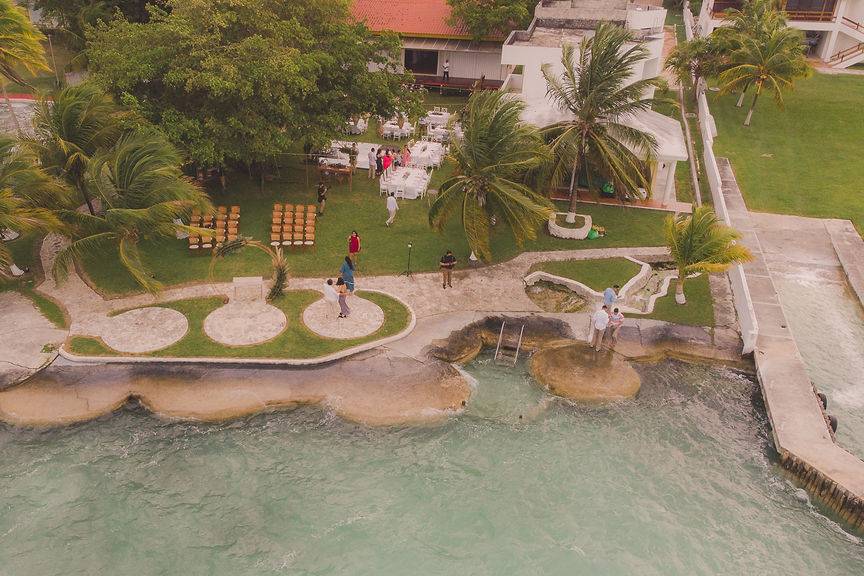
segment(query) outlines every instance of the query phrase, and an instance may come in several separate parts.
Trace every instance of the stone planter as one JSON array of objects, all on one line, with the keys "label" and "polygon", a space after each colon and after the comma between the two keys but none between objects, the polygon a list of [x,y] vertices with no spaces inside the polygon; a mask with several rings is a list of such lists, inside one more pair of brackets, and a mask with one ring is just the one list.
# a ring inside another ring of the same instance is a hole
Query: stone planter
[{"label": "stone planter", "polygon": [[581,215],[577,214],[577,217],[583,218],[584,222],[583,226],[576,228],[572,228],[558,225],[556,219],[558,215],[566,216],[567,213],[553,213],[550,217],[548,224],[549,233],[555,237],[568,239],[581,240],[586,238],[592,227],[592,220],[590,215]]}]

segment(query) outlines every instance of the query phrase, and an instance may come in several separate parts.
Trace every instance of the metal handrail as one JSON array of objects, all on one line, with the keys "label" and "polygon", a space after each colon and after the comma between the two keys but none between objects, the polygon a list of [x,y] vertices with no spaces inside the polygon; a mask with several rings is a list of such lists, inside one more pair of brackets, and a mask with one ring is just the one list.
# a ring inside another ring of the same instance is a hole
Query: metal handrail
[{"label": "metal handrail", "polygon": [[499,337],[495,352],[494,359],[495,360],[497,361],[501,344],[503,336],[504,326],[505,328],[506,321],[502,321],[501,329],[499,333]]},{"label": "metal handrail", "polygon": [[852,28],[856,30],[860,30],[864,29],[863,25],[845,16],[841,17],[841,22],[848,27]]},{"label": "metal handrail", "polygon": [[521,348],[521,344],[523,336],[524,330],[524,324],[523,324],[520,331],[519,340],[518,340],[516,352],[514,358],[514,367],[518,360],[518,356]]},{"label": "metal handrail", "polygon": [[835,54],[830,58],[829,62],[841,62],[845,61],[849,57],[855,55],[864,51],[864,43],[860,43],[856,45],[846,49],[840,51]]}]

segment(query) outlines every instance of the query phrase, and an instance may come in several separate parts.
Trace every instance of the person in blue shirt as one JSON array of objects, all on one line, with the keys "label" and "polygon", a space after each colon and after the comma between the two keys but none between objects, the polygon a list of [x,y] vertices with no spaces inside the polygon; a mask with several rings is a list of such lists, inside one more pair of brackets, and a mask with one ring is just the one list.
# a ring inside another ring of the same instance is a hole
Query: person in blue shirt
[{"label": "person in blue shirt", "polygon": [[350,257],[346,256],[340,270],[340,275],[348,289],[350,293],[354,292],[355,283],[354,276],[354,265]]},{"label": "person in blue shirt", "polygon": [[612,287],[607,287],[603,294],[603,303],[610,311],[617,300],[620,288],[619,285],[615,285]]}]

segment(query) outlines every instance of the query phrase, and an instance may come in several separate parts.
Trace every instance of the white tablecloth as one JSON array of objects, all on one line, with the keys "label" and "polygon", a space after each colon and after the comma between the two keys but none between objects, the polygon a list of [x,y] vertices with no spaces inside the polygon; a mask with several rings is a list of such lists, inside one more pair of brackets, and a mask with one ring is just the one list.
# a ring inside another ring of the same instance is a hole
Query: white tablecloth
[{"label": "white tablecloth", "polygon": [[388,121],[383,126],[383,132],[385,136],[392,137],[402,138],[410,136],[414,130],[413,126],[409,122],[405,122],[401,128],[396,121]]},{"label": "white tablecloth", "polygon": [[[322,158],[322,162],[329,165],[334,165],[349,166],[349,158],[347,154],[339,151],[342,147],[350,147],[352,142],[334,140],[331,143],[332,157],[328,158]],[[370,149],[377,149],[380,145],[363,142],[357,142],[358,153],[356,165],[358,169],[368,169],[369,165],[368,158],[368,153]]]},{"label": "white tablecloth", "polygon": [[442,163],[445,152],[444,146],[440,142],[421,141],[416,143],[410,148],[411,156],[411,163],[415,166],[423,168],[434,166],[438,166]]},{"label": "white tablecloth", "polygon": [[381,179],[380,184],[381,190],[386,193],[394,193],[397,198],[415,199],[424,195],[428,187],[430,177],[424,169],[418,168],[407,168],[397,167],[387,180]]},{"label": "white tablecloth", "polygon": [[445,125],[449,122],[450,116],[451,116],[449,112],[438,112],[432,111],[420,122],[428,126],[438,126]]}]

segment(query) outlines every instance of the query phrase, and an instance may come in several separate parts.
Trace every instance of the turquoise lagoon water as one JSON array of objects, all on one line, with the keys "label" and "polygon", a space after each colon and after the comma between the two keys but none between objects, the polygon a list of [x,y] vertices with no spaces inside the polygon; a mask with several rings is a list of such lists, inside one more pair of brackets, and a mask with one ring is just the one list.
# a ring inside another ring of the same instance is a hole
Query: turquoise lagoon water
[{"label": "turquoise lagoon water", "polygon": [[308,407],[215,425],[163,422],[140,410],[127,410],[92,423],[46,431],[0,428],[0,572],[3,576],[340,574],[361,575],[711,575],[788,574],[859,575],[864,573],[864,545],[814,508],[783,476],[772,456],[765,420],[752,379],[728,370],[669,362],[639,367],[644,387],[637,399],[602,408],[581,407],[547,396],[521,369],[507,370],[482,359],[466,368],[478,382],[467,411],[433,427],[366,428]]}]

